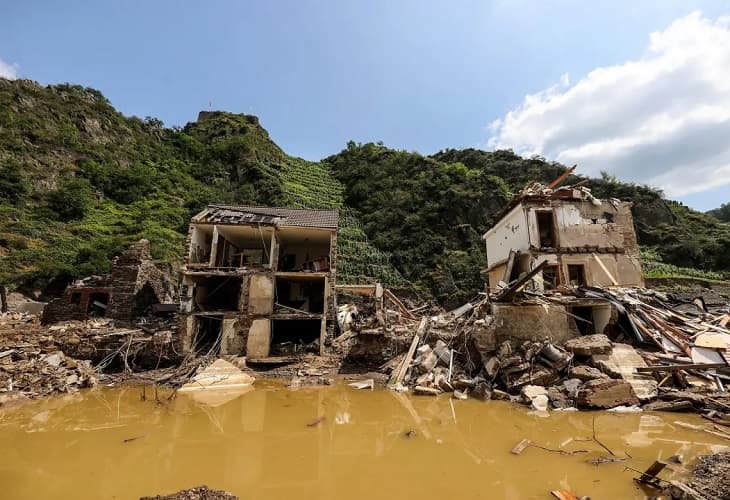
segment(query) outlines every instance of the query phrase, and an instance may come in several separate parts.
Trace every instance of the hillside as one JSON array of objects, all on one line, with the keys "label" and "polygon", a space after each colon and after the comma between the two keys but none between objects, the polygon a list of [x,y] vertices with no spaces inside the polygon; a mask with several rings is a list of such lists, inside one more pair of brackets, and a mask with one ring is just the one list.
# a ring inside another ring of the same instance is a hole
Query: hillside
[{"label": "hillside", "polygon": [[[482,288],[479,271],[486,264],[481,236],[510,196],[529,180],[552,181],[565,167],[539,158],[523,159],[508,151],[448,150],[429,156],[393,150],[379,144],[348,144],[344,150],[318,163],[289,156],[272,141],[255,116],[203,111],[198,120],[180,128],[167,128],[155,118],[124,117],[97,90],[71,85],[42,86],[28,80],[0,80],[0,283],[22,289],[41,288],[53,294],[73,278],[107,271],[111,257],[130,242],[143,237],[151,239],[156,259],[174,263],[180,259],[188,218],[209,202],[239,203],[341,209],[340,238],[338,242],[340,281],[353,283],[377,279],[395,286],[411,286],[444,302],[458,302],[469,298]],[[626,184],[606,176],[590,181],[595,194],[633,200],[638,233],[652,271],[669,273],[675,265],[707,271],[730,272],[730,225],[662,198],[661,194],[645,187]]]}]

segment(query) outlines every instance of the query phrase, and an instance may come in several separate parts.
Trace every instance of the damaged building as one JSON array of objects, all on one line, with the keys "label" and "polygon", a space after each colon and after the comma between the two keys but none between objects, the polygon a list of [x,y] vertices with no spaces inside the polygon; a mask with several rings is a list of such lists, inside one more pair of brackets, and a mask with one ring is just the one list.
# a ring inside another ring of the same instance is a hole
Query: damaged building
[{"label": "damaged building", "polygon": [[[551,337],[560,342],[579,334],[603,333],[616,322],[617,314],[610,302],[603,298],[554,293],[567,288],[574,290],[580,287],[642,287],[643,280],[630,203],[613,199],[601,200],[594,197],[588,188],[580,185],[557,188],[560,178],[548,187],[534,182],[512,199],[495,225],[484,234],[488,264],[486,271],[490,291],[497,297],[493,305],[494,322],[503,337],[541,339]],[[517,304],[512,302],[512,291],[519,286],[534,298]]]},{"label": "damaged building", "polygon": [[184,316],[182,328],[182,346],[185,351],[200,355],[208,353],[246,355],[250,360],[286,356],[306,350],[323,352],[328,330],[333,328],[336,249],[338,211],[210,205],[192,219],[188,234],[188,251],[182,271],[181,310]]},{"label": "damaged building", "polygon": [[43,309],[42,322],[46,324],[74,320],[84,320],[94,317],[104,317],[113,319],[121,323],[131,322],[162,304],[171,304],[173,300],[173,287],[169,278],[170,273],[169,266],[159,266],[152,260],[149,240],[143,239],[133,244],[112,262],[112,271],[109,275],[91,277],[74,282],[66,288],[62,296],[50,301]]}]

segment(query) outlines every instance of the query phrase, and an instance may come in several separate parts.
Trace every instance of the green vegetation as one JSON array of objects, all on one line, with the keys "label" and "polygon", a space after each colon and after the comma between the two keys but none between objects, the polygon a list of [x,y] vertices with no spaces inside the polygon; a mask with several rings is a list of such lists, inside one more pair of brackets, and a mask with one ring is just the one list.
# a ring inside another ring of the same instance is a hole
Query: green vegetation
[{"label": "green vegetation", "polygon": [[723,222],[730,223],[730,203],[726,203],[721,205],[719,208],[708,211],[707,214],[712,216]]},{"label": "green vegetation", "polygon": [[697,269],[677,266],[663,262],[661,257],[655,248],[645,248],[641,250],[641,259],[642,267],[645,277],[652,278],[687,278],[700,279],[710,281],[722,281],[725,277],[721,273],[709,271],[704,271]]},{"label": "green vegetation", "polygon": [[[486,262],[482,236],[511,196],[530,180],[551,181],[566,168],[538,157],[524,159],[508,151],[448,150],[429,156],[389,149],[380,144],[348,144],[344,150],[318,163],[287,156],[270,138],[254,116],[207,111],[183,128],[167,128],[155,118],[124,117],[96,90],[67,84],[44,87],[28,80],[0,81],[0,283],[23,289],[38,287],[56,291],[72,278],[107,272],[112,257],[138,238],[150,239],[155,258],[174,263],[179,259],[189,218],[208,203],[223,203],[341,209],[338,249],[339,280],[350,283],[380,281],[393,286],[408,286],[453,305],[473,297],[483,287],[480,272]],[[663,199],[662,194],[647,187],[623,183],[606,175],[590,182],[595,194],[632,200],[640,243],[652,250],[645,260],[648,273],[723,277],[730,269],[730,226],[713,217]]]}]

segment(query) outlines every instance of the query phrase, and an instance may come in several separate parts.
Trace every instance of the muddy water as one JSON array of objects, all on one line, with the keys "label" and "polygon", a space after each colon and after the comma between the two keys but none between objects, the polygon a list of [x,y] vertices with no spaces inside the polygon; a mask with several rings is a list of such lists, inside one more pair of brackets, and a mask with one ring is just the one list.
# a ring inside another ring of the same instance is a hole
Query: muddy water
[{"label": "muddy water", "polygon": [[[233,492],[245,499],[491,499],[549,498],[550,489],[568,488],[594,499],[645,498],[632,482],[633,472],[623,470],[625,465],[644,470],[653,460],[681,453],[687,460],[700,453],[724,449],[718,438],[672,425],[678,419],[700,424],[700,418],[667,414],[551,413],[549,418],[533,414],[521,407],[500,402],[452,401],[447,397],[411,397],[382,390],[355,390],[346,386],[289,390],[275,383],[257,382],[255,389],[237,397],[201,402],[182,394],[166,405],[140,399],[140,388],[93,390],[74,395],[36,402],[0,413],[0,499],[131,499],[204,484]],[[634,457],[626,462],[591,466],[585,460],[607,455],[596,443],[580,440],[591,437],[594,416],[598,438],[618,455]],[[523,437],[546,447],[590,451],[569,456],[530,447],[517,457],[508,452]]]}]

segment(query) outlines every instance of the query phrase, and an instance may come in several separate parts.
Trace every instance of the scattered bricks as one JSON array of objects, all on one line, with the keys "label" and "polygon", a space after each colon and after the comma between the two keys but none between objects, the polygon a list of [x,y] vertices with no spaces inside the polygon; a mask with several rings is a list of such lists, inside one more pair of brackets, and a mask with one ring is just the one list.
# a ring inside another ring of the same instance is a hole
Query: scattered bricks
[{"label": "scattered bricks", "polygon": [[558,374],[544,367],[534,367],[534,369],[527,371],[507,385],[510,392],[519,390],[526,385],[531,384],[536,385],[549,386],[559,381],[560,378]]},{"label": "scattered bricks", "polygon": [[547,389],[547,396],[551,403],[553,407],[558,409],[567,408],[571,406],[569,399],[566,396],[557,386],[552,386]]},{"label": "scattered bricks", "polygon": [[493,380],[497,375],[501,367],[501,363],[498,357],[492,356],[484,365],[485,373],[490,380]]},{"label": "scattered bricks", "polygon": [[597,379],[586,382],[581,388],[578,393],[577,402],[578,406],[594,408],[610,408],[621,405],[631,406],[639,404],[639,400],[636,396],[630,384],[626,381],[613,379]]},{"label": "scattered bricks", "polygon": [[41,358],[41,361],[53,367],[59,367],[63,362],[65,358],[64,354],[60,350],[51,354],[49,354]]},{"label": "scattered bricks", "polygon": [[480,381],[475,387],[470,394],[473,398],[478,399],[483,401],[487,401],[491,399],[492,392],[490,387],[488,383],[484,381]]},{"label": "scattered bricks", "polygon": [[442,393],[439,389],[430,387],[420,386],[415,386],[414,389],[414,394],[419,395],[439,396],[438,395]]},{"label": "scattered bricks", "polygon": [[608,379],[609,377],[598,369],[584,365],[580,365],[572,368],[569,373],[572,378],[577,379],[581,381],[588,381],[598,379]]},{"label": "scattered bricks", "polygon": [[612,344],[606,335],[600,334],[596,334],[592,335],[587,335],[570,339],[563,344],[563,347],[567,350],[577,355],[584,356],[591,356],[597,354],[607,354],[611,352],[612,348]]}]

